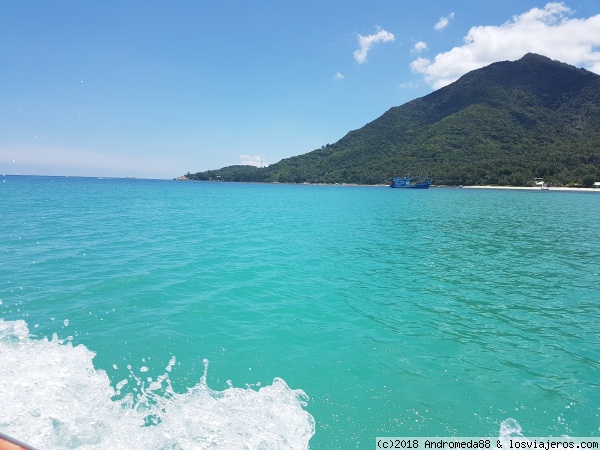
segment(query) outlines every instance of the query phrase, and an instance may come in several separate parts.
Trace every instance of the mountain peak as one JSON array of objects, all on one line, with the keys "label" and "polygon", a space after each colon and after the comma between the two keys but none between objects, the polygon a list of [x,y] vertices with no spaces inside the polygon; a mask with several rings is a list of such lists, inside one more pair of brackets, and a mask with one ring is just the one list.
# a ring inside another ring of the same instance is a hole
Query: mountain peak
[{"label": "mountain peak", "polygon": [[554,61],[545,56],[529,52],[531,53],[527,53],[518,61],[528,62],[539,61],[552,62]]},{"label": "mountain peak", "polygon": [[[543,96],[546,102],[546,106],[557,103],[564,94],[576,94],[595,80],[600,79],[599,75],[535,53],[527,53],[517,61],[500,61],[479,69],[474,70],[464,75],[455,82],[428,95],[424,99],[436,102],[448,102],[455,111],[472,104],[480,102],[487,103],[502,101],[501,96],[505,95],[504,90],[519,90],[534,93],[538,96]],[[444,112],[449,112],[446,107]]]}]

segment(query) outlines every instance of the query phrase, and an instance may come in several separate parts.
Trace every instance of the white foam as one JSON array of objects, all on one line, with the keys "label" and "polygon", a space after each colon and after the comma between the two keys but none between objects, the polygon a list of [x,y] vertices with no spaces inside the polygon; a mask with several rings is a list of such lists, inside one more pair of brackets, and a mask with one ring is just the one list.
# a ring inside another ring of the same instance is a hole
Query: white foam
[{"label": "white foam", "polygon": [[522,432],[522,428],[518,422],[514,419],[510,418],[502,421],[500,428],[499,436],[501,439],[518,438],[524,438]]},{"label": "white foam", "polygon": [[199,383],[183,394],[172,390],[169,374],[175,362],[174,356],[168,364],[165,373],[153,381],[146,383],[132,375],[140,388],[138,399],[129,394],[119,399],[114,398],[132,380],[120,380],[113,389],[108,374],[93,367],[94,353],[82,345],[73,346],[70,341],[61,341],[54,335],[52,339],[32,339],[25,321],[5,321],[0,318],[0,406],[0,431],[40,449],[77,448],[81,450],[115,448],[140,449],[201,449],[210,447],[236,449],[306,449],[315,429],[313,417],[303,409],[308,398],[302,390],[291,390],[282,379],[275,378],[272,384],[256,390],[230,387],[222,391],[214,391],[206,385],[206,371]]}]

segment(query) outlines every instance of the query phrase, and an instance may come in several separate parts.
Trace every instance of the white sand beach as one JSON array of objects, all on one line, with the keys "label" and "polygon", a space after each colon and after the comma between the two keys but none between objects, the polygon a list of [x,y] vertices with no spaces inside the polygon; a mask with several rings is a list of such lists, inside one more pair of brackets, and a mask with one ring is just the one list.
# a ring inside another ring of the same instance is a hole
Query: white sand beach
[{"label": "white sand beach", "polygon": [[[503,186],[463,186],[464,189],[501,189],[524,190],[541,190],[541,187],[525,187]],[[586,188],[564,187],[554,187],[550,186],[548,190],[553,191],[559,191],[582,192],[596,192],[600,193],[600,188]]]}]

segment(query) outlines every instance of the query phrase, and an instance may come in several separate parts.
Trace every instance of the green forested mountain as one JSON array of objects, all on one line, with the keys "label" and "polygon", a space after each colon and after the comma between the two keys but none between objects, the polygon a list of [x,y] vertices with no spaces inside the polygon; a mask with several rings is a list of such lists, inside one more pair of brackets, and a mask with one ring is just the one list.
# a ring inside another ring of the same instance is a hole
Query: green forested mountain
[{"label": "green forested mountain", "polygon": [[468,73],[455,82],[428,95],[391,109],[380,117],[357,130],[352,131],[335,143],[299,156],[288,158],[264,168],[248,166],[232,166],[212,171],[187,174],[188,178],[199,180],[335,183],[379,184],[389,182],[393,175],[430,175],[438,185],[530,185],[535,177],[541,177],[556,185],[578,184],[587,179],[600,180],[600,75],[534,54],[527,54],[522,59],[512,62],[499,62]]}]

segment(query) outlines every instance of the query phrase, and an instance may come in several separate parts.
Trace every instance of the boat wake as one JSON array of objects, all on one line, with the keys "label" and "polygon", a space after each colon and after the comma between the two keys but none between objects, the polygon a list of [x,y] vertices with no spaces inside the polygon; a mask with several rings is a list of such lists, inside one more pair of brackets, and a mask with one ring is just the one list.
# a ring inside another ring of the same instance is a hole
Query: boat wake
[{"label": "boat wake", "polygon": [[163,374],[155,379],[147,378],[143,380],[131,372],[129,378],[120,381],[113,387],[107,373],[92,366],[95,353],[84,346],[61,340],[55,335],[50,339],[35,339],[30,336],[27,325],[23,320],[7,321],[0,319],[0,402],[0,432],[40,449],[76,448],[81,449],[104,449],[108,448],[151,449],[217,448],[306,449],[315,431],[314,419],[304,408],[309,397],[301,390],[292,390],[281,378],[275,378],[271,384],[258,389],[230,387],[222,391],[211,390],[206,383],[207,360],[204,375],[196,385],[184,393],[174,392],[169,376],[176,358],[170,360]]}]

